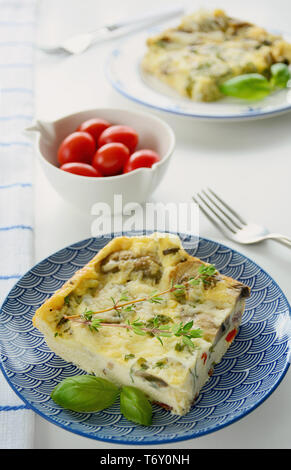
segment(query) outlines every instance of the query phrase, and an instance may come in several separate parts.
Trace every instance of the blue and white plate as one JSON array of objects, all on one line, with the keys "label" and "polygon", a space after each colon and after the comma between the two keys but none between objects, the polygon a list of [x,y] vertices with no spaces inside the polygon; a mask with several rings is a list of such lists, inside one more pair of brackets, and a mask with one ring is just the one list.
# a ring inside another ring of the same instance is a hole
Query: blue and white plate
[{"label": "blue and white plate", "polygon": [[[204,120],[216,120],[229,121],[236,120],[257,119],[274,116],[291,110],[291,89],[288,88],[274,92],[263,100],[251,102],[227,97],[218,101],[209,103],[195,102],[183,97],[156,78],[144,73],[141,68],[140,63],[146,51],[146,39],[153,34],[153,29],[144,33],[139,33],[124,41],[111,52],[106,68],[106,73],[109,80],[115,89],[123,95],[136,102],[162,111]],[[290,35],[284,35],[285,39],[290,41]]]},{"label": "blue and white plate", "polygon": [[206,239],[196,240],[180,235],[185,248],[193,255],[213,264],[224,274],[233,277],[250,286],[252,293],[247,302],[246,309],[238,335],[221,362],[215,368],[214,373],[201,392],[190,412],[184,416],[176,416],[158,406],[154,406],[153,424],[149,427],[140,426],[126,420],[120,413],[118,403],[106,410],[93,414],[72,412],[61,408],[52,401],[50,394],[55,385],[67,377],[82,373],[77,367],[64,361],[49,350],[40,332],[33,327],[31,320],[36,309],[77,270],[86,264],[109,240],[105,237],[87,239],[63,249],[39,263],[20,279],[10,293],[2,306],[0,322],[0,347],[3,373],[10,385],[26,404],[45,419],[68,431],[90,438],[113,443],[134,444],[159,444],[190,439],[216,431],[238,420],[256,408],[274,391],[283,378],[289,367],[290,341],[290,307],[283,293],[271,277],[252,261],[241,254],[227,247]]}]

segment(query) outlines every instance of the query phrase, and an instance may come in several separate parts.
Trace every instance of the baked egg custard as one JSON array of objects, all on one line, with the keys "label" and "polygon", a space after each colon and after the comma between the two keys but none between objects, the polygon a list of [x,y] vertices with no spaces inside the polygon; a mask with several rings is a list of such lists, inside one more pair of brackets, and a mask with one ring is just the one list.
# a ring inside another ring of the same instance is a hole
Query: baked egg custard
[{"label": "baked egg custard", "polygon": [[242,74],[259,73],[269,79],[271,66],[276,63],[290,64],[291,60],[291,45],[280,36],[271,34],[264,29],[251,23],[230,17],[221,10],[209,11],[201,11],[184,17],[178,27],[168,29],[147,39],[147,51],[142,61],[142,70],[148,74],[156,77],[183,96],[195,101],[208,102],[218,100],[223,96],[219,88],[224,81]]},{"label": "baked egg custard", "polygon": [[[249,288],[243,284],[218,272],[216,268],[188,254],[183,248],[179,237],[167,234],[155,233],[149,236],[120,237],[112,240],[37,310],[33,318],[33,325],[43,333],[49,348],[66,361],[71,362],[90,374],[107,379],[118,385],[132,385],[143,391],[151,401],[159,404],[179,415],[187,413],[195,399],[213,371],[214,366],[221,360],[237,333],[245,307],[245,300],[250,294]],[[185,340],[182,333],[185,329]]]}]

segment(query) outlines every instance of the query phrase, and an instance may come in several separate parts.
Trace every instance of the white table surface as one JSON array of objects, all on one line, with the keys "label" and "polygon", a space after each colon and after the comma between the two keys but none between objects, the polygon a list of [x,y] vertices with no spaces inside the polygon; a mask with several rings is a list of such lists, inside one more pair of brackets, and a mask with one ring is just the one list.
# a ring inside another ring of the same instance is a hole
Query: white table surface
[{"label": "white table surface", "polygon": [[[167,175],[152,197],[152,201],[171,202],[190,202],[192,193],[206,186],[212,187],[249,219],[265,224],[272,230],[291,235],[290,201],[291,195],[290,175],[291,171],[291,113],[284,116],[249,122],[223,123],[200,122],[196,120],[155,112],[169,123],[175,131],[177,144]],[[107,43],[92,48],[80,56],[63,58],[37,53],[36,81],[36,114],[38,118],[51,120],[77,110],[106,106],[134,109],[146,109],[118,95],[106,80],[104,73],[104,61],[113,44]],[[180,449],[229,448],[291,448],[291,375],[289,371],[274,393],[260,406],[250,414],[239,421],[215,433],[178,444]],[[168,7],[168,0],[105,0],[39,0],[38,40],[43,43],[63,38],[73,33],[90,30],[110,19],[128,16],[159,7]],[[36,262],[69,244],[90,236],[93,218],[89,215],[83,215],[61,199],[50,186],[36,162],[35,233],[35,258]],[[250,257],[274,277],[290,301],[291,297],[290,275],[291,251],[271,241],[255,246],[239,246],[227,240],[201,215],[200,220],[200,236],[223,242]],[[285,31],[291,30],[290,0],[245,0],[241,2],[230,0],[190,2],[193,10],[203,5],[210,8],[223,7],[231,14]],[[85,438],[63,430],[36,415],[35,448],[124,449],[123,445],[113,445]],[[168,444],[159,448],[178,448]]]}]

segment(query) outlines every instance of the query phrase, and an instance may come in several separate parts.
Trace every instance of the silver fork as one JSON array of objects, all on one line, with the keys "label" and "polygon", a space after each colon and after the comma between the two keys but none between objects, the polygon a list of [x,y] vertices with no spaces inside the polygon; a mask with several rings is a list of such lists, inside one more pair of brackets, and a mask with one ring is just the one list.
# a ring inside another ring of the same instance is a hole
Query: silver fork
[{"label": "silver fork", "polygon": [[59,45],[51,46],[40,45],[39,48],[45,52],[54,54],[59,53],[80,54],[89,48],[92,44],[109,39],[115,38],[121,35],[141,28],[145,26],[170,19],[180,15],[184,12],[184,8],[175,6],[162,11],[160,10],[153,13],[152,12],[143,14],[142,16],[132,17],[123,21],[120,21],[103,26],[94,31],[88,32],[70,37],[65,40]]},{"label": "silver fork", "polygon": [[210,221],[228,238],[242,244],[253,244],[261,242],[268,239],[271,239],[291,248],[291,238],[277,233],[271,233],[263,226],[247,221],[224,201],[211,189],[207,187],[207,190],[203,190],[192,197],[195,203],[196,202],[201,210]]}]

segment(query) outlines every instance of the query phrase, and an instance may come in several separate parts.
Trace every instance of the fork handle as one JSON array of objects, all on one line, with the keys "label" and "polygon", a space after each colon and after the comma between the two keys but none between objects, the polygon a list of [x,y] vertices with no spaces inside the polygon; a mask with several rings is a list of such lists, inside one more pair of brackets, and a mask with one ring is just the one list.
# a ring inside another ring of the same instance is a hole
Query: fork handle
[{"label": "fork handle", "polygon": [[267,239],[271,239],[280,243],[290,248],[291,248],[291,238],[277,233],[270,233],[272,234],[268,234],[265,238]]},{"label": "fork handle", "polygon": [[180,15],[184,12],[184,8],[180,7],[172,7],[167,9],[159,10],[153,13],[154,12],[147,13],[141,16],[132,17],[128,20],[120,21],[116,23],[108,26],[114,29],[118,29],[128,27],[136,24],[137,23],[148,23],[167,20]]}]

